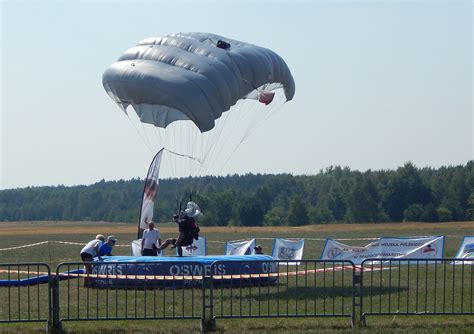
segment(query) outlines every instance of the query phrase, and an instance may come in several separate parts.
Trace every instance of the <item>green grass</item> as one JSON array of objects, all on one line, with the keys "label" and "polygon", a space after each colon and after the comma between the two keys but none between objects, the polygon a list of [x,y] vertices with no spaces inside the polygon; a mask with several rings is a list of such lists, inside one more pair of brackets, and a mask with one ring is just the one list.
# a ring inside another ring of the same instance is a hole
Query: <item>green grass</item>
[{"label": "green grass", "polygon": [[[270,314],[310,314],[322,315],[332,312],[350,314],[352,298],[351,281],[352,277],[349,271],[339,271],[334,273],[280,278],[280,283],[273,286],[221,288],[217,285],[214,290],[214,314],[218,316]],[[472,270],[469,266],[461,273],[459,268],[455,268],[453,281],[453,266],[430,266],[410,267],[394,264],[392,270],[378,271],[364,275],[364,311],[421,312],[466,310],[472,305]],[[181,315],[200,317],[201,307],[201,289],[155,289],[146,291],[112,289],[108,290],[84,289],[80,280],[60,282],[61,317],[73,319],[87,316],[92,317],[141,317]],[[447,257],[454,256],[464,235],[474,235],[474,224],[378,224],[374,225],[325,226],[314,230],[293,228],[273,231],[268,229],[250,230],[245,228],[219,229],[203,229],[203,234],[208,240],[208,254],[223,254],[223,241],[247,238],[300,237],[306,238],[304,258],[309,259],[318,259],[325,242],[311,239],[395,236],[446,235],[445,252]],[[474,317],[442,315],[432,316],[397,316],[367,317],[368,329],[359,328],[356,332],[387,333],[446,333],[474,333]],[[309,317],[304,319],[286,318],[262,319],[217,319],[218,331],[234,333],[241,332],[351,332],[349,318],[317,318]],[[199,320],[118,320],[114,321],[79,322],[64,322],[64,329],[76,333],[114,333],[137,332],[178,333],[199,331]],[[51,243],[45,245],[0,252],[0,263],[43,262],[50,264],[53,271],[59,262],[78,262],[80,246]],[[41,234],[37,232],[27,233],[29,227],[44,226],[32,223],[15,234],[4,235],[0,224],[0,248],[4,248],[48,240],[68,241],[85,243],[104,230],[104,225],[90,223],[78,224],[91,230],[89,234],[73,232],[68,224],[56,224],[61,234]],[[41,285],[27,288],[0,288],[0,301],[11,303],[9,309],[0,306],[0,319],[8,318],[7,310],[12,317],[25,314],[46,316],[44,304],[47,300],[47,286]],[[0,324],[0,332],[29,332],[44,330],[44,324]],[[119,244],[124,244],[135,237],[128,226],[107,224],[107,230],[119,237]],[[261,239],[257,242],[261,244],[266,252],[271,252],[271,240]],[[129,255],[131,249],[115,247],[115,255]],[[364,245],[369,241],[344,241],[353,245]],[[165,232],[163,238],[174,236],[174,232]],[[314,264],[310,264],[308,269],[313,269]],[[439,291],[446,291],[445,296]]]}]

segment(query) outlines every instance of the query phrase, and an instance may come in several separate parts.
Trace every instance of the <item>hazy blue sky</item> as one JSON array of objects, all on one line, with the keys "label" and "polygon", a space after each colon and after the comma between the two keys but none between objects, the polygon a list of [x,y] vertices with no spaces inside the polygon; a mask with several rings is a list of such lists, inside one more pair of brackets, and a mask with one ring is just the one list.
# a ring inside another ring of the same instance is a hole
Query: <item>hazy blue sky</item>
[{"label": "hazy blue sky", "polygon": [[[341,165],[360,170],[396,168],[411,160],[419,167],[464,164],[473,157],[472,76],[472,1],[429,2],[425,1],[289,2],[91,2],[34,2],[2,1],[1,6],[1,189],[35,185],[90,184],[103,178],[109,180],[143,177],[153,156],[124,115],[104,92],[101,80],[103,71],[125,51],[144,38],[178,32],[198,31],[215,33],[270,48],[280,54],[290,67],[296,82],[296,97],[259,128],[237,151],[223,173],[278,173],[313,174],[330,165]],[[169,169],[164,176],[173,175]]]}]

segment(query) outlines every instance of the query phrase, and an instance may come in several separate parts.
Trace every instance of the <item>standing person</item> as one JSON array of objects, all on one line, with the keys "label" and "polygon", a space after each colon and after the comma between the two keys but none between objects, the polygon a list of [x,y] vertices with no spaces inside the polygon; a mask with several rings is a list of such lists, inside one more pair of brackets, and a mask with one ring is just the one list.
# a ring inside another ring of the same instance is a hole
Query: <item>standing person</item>
[{"label": "standing person", "polygon": [[261,255],[265,254],[263,252],[262,246],[260,245],[256,245],[254,248],[255,254],[257,255]]},{"label": "standing person", "polygon": [[182,256],[182,247],[191,245],[194,240],[199,240],[199,233],[200,229],[195,219],[203,214],[202,213],[199,207],[196,203],[192,202],[188,202],[186,210],[182,212],[178,215],[174,215],[173,219],[179,226],[179,235],[177,239],[173,238],[168,239],[160,246],[159,250],[165,249],[167,247],[172,243],[172,248],[177,248],[178,256]]},{"label": "standing person", "polygon": [[148,229],[144,230],[142,238],[141,247],[141,252],[142,256],[157,256],[161,242],[160,234],[159,230],[155,229],[155,225],[153,221],[148,223]]},{"label": "standing person", "polygon": [[[84,263],[85,269],[85,274],[90,274],[92,271],[92,265],[88,262],[92,262],[94,257],[96,256],[100,259],[100,254],[99,250],[105,240],[105,238],[102,234],[98,234],[95,239],[87,243],[82,249],[80,253],[81,258]],[[85,278],[84,284],[85,288],[89,286],[88,278]]]},{"label": "standing person", "polygon": [[115,244],[117,240],[114,235],[111,235],[107,237],[107,242],[102,244],[99,249],[99,256],[112,256],[112,249]]}]

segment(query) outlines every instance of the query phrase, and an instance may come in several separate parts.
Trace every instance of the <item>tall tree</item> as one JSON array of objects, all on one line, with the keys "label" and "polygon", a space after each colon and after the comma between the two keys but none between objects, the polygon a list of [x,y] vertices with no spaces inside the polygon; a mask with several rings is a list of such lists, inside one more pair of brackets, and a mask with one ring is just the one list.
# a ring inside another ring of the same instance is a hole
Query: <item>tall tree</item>
[{"label": "tall tree", "polygon": [[297,226],[308,225],[310,221],[309,219],[307,207],[300,196],[296,196],[291,200],[290,204],[290,208],[288,218],[288,225],[291,226]]}]

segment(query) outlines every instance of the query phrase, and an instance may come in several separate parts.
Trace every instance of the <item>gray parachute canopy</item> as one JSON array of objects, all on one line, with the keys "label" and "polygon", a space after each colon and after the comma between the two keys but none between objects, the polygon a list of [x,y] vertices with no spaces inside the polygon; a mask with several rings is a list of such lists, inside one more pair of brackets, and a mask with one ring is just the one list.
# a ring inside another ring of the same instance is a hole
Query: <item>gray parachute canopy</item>
[{"label": "gray parachute canopy", "polygon": [[294,80],[287,65],[281,57],[269,49],[208,33],[179,33],[161,37],[144,39],[136,46],[128,50],[103,73],[103,86],[109,95],[125,112],[129,104],[133,107],[142,122],[164,128],[174,121],[181,120],[192,120],[202,133],[213,128],[217,119],[240,99],[247,98],[257,98],[259,92],[272,90],[283,87],[287,102],[293,98],[295,91]]}]

